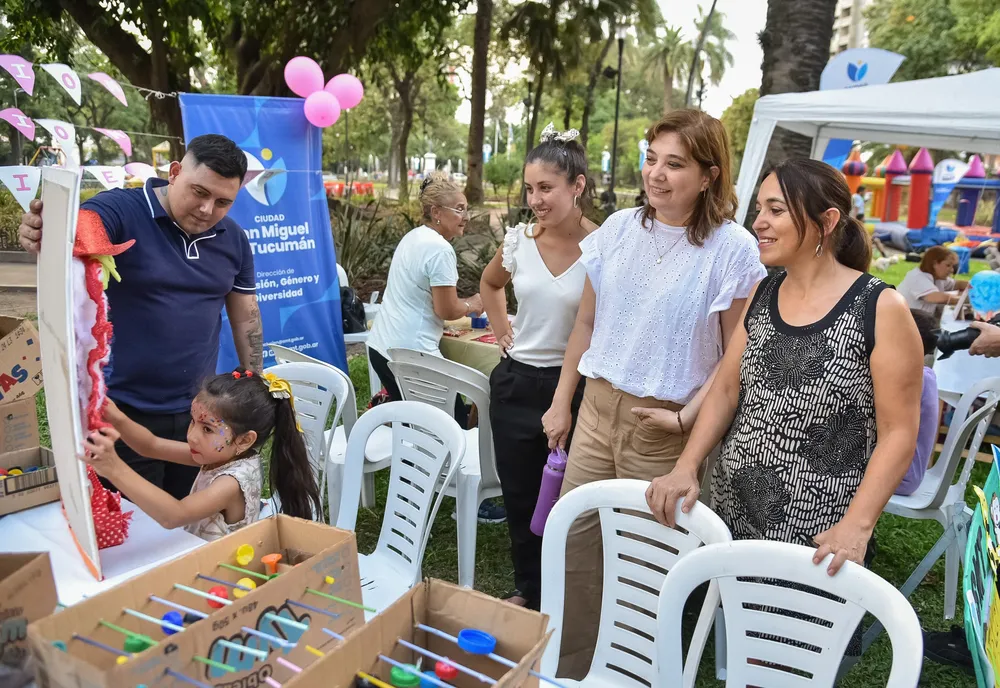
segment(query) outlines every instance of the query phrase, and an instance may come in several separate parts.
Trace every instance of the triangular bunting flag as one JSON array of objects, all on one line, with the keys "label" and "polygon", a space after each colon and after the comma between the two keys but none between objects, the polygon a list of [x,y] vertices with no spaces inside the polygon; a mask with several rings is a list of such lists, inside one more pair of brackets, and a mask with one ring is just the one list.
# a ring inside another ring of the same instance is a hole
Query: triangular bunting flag
[{"label": "triangular bunting flag", "polygon": [[33,140],[35,132],[35,123],[18,108],[8,108],[0,111],[0,118],[8,122],[19,132],[29,140]]},{"label": "triangular bunting flag", "polygon": [[75,139],[75,128],[73,124],[63,121],[48,119],[39,119],[34,122],[45,129],[51,136],[53,145],[62,149],[67,158],[66,167],[70,169],[76,169],[80,167],[79,151]]},{"label": "triangular bunting flag", "polygon": [[35,76],[32,63],[16,55],[0,55],[0,67],[3,67],[14,78],[16,82],[29,96],[33,95],[33,89]]},{"label": "triangular bunting flag", "polygon": [[120,130],[100,128],[95,128],[95,130],[115,141],[128,157],[132,155],[132,146],[130,138],[126,133]]},{"label": "triangular bunting flag", "polygon": [[30,201],[35,198],[39,187],[41,168],[33,166],[1,166],[0,171],[0,180],[7,188],[26,212],[28,212]]},{"label": "triangular bunting flag", "polygon": [[81,105],[81,85],[79,77],[75,71],[66,65],[60,63],[40,64],[42,68],[55,78],[71,97],[77,105]]},{"label": "triangular bunting flag", "polygon": [[129,163],[124,166],[126,173],[135,177],[143,181],[144,184],[149,178],[158,176],[155,168],[146,163],[132,162],[134,163]]},{"label": "triangular bunting flag", "polygon": [[120,166],[88,166],[81,168],[92,176],[107,189],[120,188],[124,187],[125,177],[125,169]]},{"label": "triangular bunting flag", "polygon": [[128,104],[124,92],[120,84],[114,79],[108,75],[102,72],[88,74],[89,78],[97,82],[103,86],[118,100],[127,108]]}]

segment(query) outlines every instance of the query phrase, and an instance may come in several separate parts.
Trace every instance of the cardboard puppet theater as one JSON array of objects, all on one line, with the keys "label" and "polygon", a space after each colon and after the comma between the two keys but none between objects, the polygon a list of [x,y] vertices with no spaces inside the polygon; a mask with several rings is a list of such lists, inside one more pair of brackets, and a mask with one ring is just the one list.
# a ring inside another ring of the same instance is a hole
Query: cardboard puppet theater
[{"label": "cardboard puppet theater", "polygon": [[41,179],[45,238],[38,259],[38,310],[41,353],[52,447],[63,510],[79,552],[95,578],[102,579],[99,549],[122,544],[127,536],[130,513],[122,513],[119,493],[111,493],[101,485],[95,472],[78,458],[88,433],[108,425],[101,418],[106,395],[102,369],[109,359],[112,330],[104,291],[111,277],[117,278],[113,257],[128,249],[132,244],[111,245],[97,213],[79,210],[80,174],[74,170],[46,168]]}]

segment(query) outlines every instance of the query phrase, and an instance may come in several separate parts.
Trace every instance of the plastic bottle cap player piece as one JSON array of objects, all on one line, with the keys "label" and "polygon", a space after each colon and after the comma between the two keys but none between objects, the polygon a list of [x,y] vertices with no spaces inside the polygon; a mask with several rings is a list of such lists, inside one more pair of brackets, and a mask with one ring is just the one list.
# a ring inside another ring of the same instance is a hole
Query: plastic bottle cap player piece
[{"label": "plastic bottle cap player piece", "polygon": [[412,672],[397,666],[393,666],[390,672],[390,683],[396,688],[414,688],[420,685],[421,681],[420,675],[420,671],[415,665],[408,665],[412,670]]},{"label": "plastic bottle cap player piece", "polygon": [[281,553],[273,553],[264,556],[260,559],[265,566],[268,574],[273,575],[277,575],[277,567],[282,558]]},{"label": "plastic bottle cap player piece", "polygon": [[[168,611],[161,617],[163,621],[174,626],[183,626],[184,619],[179,611]],[[178,631],[175,630],[167,625],[161,627],[165,635],[172,635]]]},{"label": "plastic bottle cap player piece", "polygon": [[491,653],[495,648],[497,641],[493,636],[483,631],[472,629],[464,629],[458,633],[458,644],[461,649],[471,654],[485,655]]},{"label": "plastic bottle cap player piece", "polygon": [[[249,578],[245,577],[237,580],[237,585],[243,586],[252,590],[257,587],[255,582]],[[233,588],[233,596],[238,599],[243,597],[251,591],[238,588]]]},{"label": "plastic bottle cap player piece", "polygon": [[[208,593],[214,596],[225,599],[229,599],[228,591],[226,587],[218,585],[209,589]],[[206,603],[211,607],[217,609],[222,608],[225,604],[209,599]]]},{"label": "plastic bottle cap player piece", "polygon": [[133,635],[126,638],[124,644],[124,651],[132,653],[138,653],[144,651],[153,645],[145,639],[138,636]]},{"label": "plastic bottle cap player piece", "polygon": [[248,544],[241,544],[236,551],[236,561],[241,566],[246,566],[253,560],[254,554],[254,548]]},{"label": "plastic bottle cap player piece", "polygon": [[22,475],[22,471],[19,467],[14,467],[9,470],[8,473],[9,476],[15,476]]},{"label": "plastic bottle cap player piece", "polygon": [[437,677],[445,681],[453,681],[458,675],[458,670],[454,665],[439,661],[436,662],[434,671]]}]

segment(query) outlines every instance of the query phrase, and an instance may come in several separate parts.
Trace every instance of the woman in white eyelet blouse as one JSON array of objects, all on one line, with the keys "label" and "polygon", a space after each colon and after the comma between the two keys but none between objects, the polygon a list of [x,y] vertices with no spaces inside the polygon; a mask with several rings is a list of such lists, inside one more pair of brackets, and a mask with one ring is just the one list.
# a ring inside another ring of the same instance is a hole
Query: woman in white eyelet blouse
[{"label": "woman in white eyelet blouse", "polygon": [[[561,494],[592,481],[616,478],[650,479],[670,472],[680,454],[751,288],[766,275],[753,234],[733,222],[737,203],[729,172],[731,164],[726,133],[719,121],[697,110],[675,110],[647,130],[648,151],[641,175],[647,200],[642,208],[618,211],[580,244],[588,277],[551,409],[541,418],[551,446],[564,445],[570,424],[570,400],[581,375],[587,378]],[[596,513],[579,518],[571,529],[566,552],[567,590],[573,590],[574,603],[565,607],[559,676],[581,679],[589,669],[598,628],[603,572],[599,521]]]}]

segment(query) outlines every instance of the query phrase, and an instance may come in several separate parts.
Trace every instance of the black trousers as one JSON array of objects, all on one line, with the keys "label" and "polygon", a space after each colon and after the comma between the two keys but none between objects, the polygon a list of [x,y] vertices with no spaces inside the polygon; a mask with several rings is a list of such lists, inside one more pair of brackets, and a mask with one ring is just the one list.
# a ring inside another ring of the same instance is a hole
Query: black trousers
[{"label": "black trousers", "polygon": [[[391,401],[402,401],[403,397],[386,358],[370,346],[367,350],[372,367],[389,396]],[[459,426],[464,429],[468,428],[470,408],[459,395],[456,399],[454,417]],[[379,390],[370,390],[373,397]]]},{"label": "black trousers", "polygon": [[[560,367],[538,368],[520,363],[507,356],[492,372],[490,414],[498,474],[506,508],[516,588],[531,608],[538,609],[540,601],[542,539],[530,531],[530,524],[538,498],[543,471],[549,452],[548,441],[543,431],[541,418],[551,405],[561,371]],[[580,381],[572,403],[573,426],[583,397],[584,380]]]},{"label": "black trousers", "polygon": [[[197,466],[186,466],[140,456],[123,442],[119,441],[116,445],[117,454],[134,470],[148,481],[167,492],[177,499],[182,499],[188,495],[199,470]],[[121,411],[130,419],[149,430],[157,437],[182,442],[187,442],[187,433],[191,418],[190,412],[174,414],[156,414],[144,412],[125,404],[116,402]],[[118,490],[113,485],[102,479],[102,483],[108,488]]]}]

